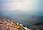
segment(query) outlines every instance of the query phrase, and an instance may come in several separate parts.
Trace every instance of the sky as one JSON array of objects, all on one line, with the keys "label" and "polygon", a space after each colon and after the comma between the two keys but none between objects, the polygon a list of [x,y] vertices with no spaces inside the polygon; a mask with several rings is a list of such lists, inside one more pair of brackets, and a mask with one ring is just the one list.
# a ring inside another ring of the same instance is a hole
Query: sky
[{"label": "sky", "polygon": [[[0,0],[0,5],[1,3],[0,7],[1,5],[1,10],[0,11],[4,13],[3,14],[12,14],[16,13],[19,14],[17,13],[22,14],[23,11],[25,15],[26,12],[26,14],[37,15],[41,15],[42,17],[43,13],[43,0]],[[5,13],[5,11],[6,11],[6,12]],[[9,12],[10,13],[8,13],[8,12]]]},{"label": "sky", "polygon": [[13,10],[17,10],[26,11],[29,9],[30,11],[32,8],[32,1],[30,0],[1,0],[2,2],[2,6],[4,7],[1,7],[5,10],[7,10],[7,9],[11,11]]}]

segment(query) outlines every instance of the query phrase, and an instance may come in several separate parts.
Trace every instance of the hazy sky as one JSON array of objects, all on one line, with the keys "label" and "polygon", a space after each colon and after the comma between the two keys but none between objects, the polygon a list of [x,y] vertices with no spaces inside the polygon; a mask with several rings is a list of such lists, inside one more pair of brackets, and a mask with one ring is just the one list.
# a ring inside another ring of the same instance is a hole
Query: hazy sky
[{"label": "hazy sky", "polygon": [[1,0],[3,3],[2,2],[3,6],[2,4],[3,8],[2,6],[3,10],[8,10],[6,9],[11,10],[18,10],[25,11],[33,9],[32,8],[32,0]]},{"label": "hazy sky", "polygon": [[[23,12],[24,11],[24,12],[29,12],[25,14],[33,14],[36,15],[37,14],[39,15],[39,14],[42,15],[43,14],[43,0],[0,0],[0,4],[1,4],[1,10],[2,10],[3,14],[5,13],[7,14],[8,12],[5,12],[5,11],[13,11],[14,12],[14,11],[22,11]],[[9,12],[11,14],[12,12],[11,13]],[[19,12],[19,13],[21,13]],[[17,13],[18,13],[18,12]]]}]

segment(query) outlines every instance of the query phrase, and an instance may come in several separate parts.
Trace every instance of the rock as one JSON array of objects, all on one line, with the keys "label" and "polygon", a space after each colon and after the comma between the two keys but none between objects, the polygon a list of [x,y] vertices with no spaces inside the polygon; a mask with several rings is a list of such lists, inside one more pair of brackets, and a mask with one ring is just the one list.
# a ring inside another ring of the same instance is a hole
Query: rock
[{"label": "rock", "polygon": [[[0,17],[0,30],[26,30],[24,28],[16,23],[16,21],[11,21],[14,19],[10,18],[10,19],[6,17]],[[15,28],[15,26],[16,26],[16,27]]]}]

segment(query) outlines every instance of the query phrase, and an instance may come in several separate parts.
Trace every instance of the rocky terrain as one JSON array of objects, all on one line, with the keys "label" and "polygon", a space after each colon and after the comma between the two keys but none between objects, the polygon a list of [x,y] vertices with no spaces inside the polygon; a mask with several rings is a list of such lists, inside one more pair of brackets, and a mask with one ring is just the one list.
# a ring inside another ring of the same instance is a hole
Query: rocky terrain
[{"label": "rocky terrain", "polygon": [[19,22],[18,25],[16,21],[14,21],[14,19],[7,17],[0,17],[0,30],[26,30],[21,26],[20,26]]}]

